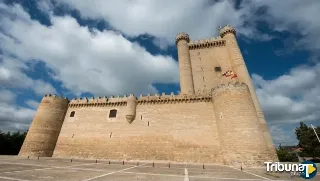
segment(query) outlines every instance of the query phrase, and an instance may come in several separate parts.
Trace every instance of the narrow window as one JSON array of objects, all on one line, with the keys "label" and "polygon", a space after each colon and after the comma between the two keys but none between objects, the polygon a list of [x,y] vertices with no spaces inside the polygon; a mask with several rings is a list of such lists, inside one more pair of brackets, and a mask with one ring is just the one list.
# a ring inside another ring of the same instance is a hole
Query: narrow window
[{"label": "narrow window", "polygon": [[70,117],[74,117],[75,115],[75,111],[73,111],[70,113]]},{"label": "narrow window", "polygon": [[141,116],[141,121],[142,119],[142,114]]},{"label": "narrow window", "polygon": [[215,72],[221,72],[221,67],[215,67]]},{"label": "narrow window", "polygon": [[117,110],[113,109],[114,110],[110,110],[109,117],[110,118],[115,118],[117,113]]},{"label": "narrow window", "polygon": [[112,131],[110,134],[110,139],[112,136]]},{"label": "narrow window", "polygon": [[149,125],[149,120],[148,122],[148,127]]},{"label": "narrow window", "polygon": [[203,82],[205,80],[203,76]]}]

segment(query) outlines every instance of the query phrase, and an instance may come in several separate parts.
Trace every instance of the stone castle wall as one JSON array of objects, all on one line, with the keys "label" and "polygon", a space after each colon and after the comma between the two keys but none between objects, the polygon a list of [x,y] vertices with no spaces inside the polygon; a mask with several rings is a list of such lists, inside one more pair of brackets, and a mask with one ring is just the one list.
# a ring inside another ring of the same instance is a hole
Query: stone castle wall
[{"label": "stone castle wall", "polygon": [[[130,124],[126,119],[127,108],[126,104],[120,104],[108,105],[108,103],[99,105],[89,104],[76,105],[71,102],[64,121],[53,157],[69,157],[96,158],[134,160],[168,160],[186,162],[215,163],[222,163],[222,158],[220,150],[220,143],[211,98],[207,96],[198,96],[188,97],[167,95],[165,96],[154,96],[138,98],[137,103],[135,120]],[[108,118],[111,109],[117,109],[117,118]],[[75,111],[75,117],[69,116],[72,111]],[[128,98],[121,98],[124,100]]]}]

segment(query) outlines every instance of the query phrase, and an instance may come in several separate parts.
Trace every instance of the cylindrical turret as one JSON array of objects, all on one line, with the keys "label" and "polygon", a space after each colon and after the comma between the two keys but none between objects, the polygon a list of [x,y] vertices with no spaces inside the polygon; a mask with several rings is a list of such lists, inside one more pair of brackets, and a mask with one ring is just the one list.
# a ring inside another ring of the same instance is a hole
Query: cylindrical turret
[{"label": "cylindrical turret", "polygon": [[216,118],[223,156],[225,164],[230,165],[241,162],[244,166],[263,165],[263,161],[272,160],[270,154],[268,151],[267,144],[263,136],[263,133],[259,125],[258,117],[248,88],[244,83],[230,83],[221,85],[212,90],[212,97]]},{"label": "cylindrical turret", "polygon": [[191,64],[189,48],[188,44],[190,40],[189,37],[189,35],[185,33],[179,33],[176,37],[176,42],[178,53],[179,70],[180,74],[180,84],[181,94],[193,94],[195,93],[194,88],[193,77],[192,72],[192,68]]},{"label": "cylindrical turret", "polygon": [[259,118],[260,125],[263,130],[264,134],[264,136],[268,144],[268,146],[276,155],[273,143],[267,124],[263,113],[259,102],[252,82],[249,74],[244,60],[236,39],[236,32],[235,30],[232,26],[228,25],[220,29],[220,36],[224,39],[226,40],[226,47],[227,47],[230,59],[231,66],[233,71],[238,75],[238,80],[247,84],[251,93],[252,98]]},{"label": "cylindrical turret", "polygon": [[49,94],[44,96],[39,106],[35,116],[19,153],[19,156],[32,156],[51,157],[53,153],[62,125],[65,117],[65,114],[68,108],[68,99]]},{"label": "cylindrical turret", "polygon": [[136,115],[136,109],[137,103],[136,98],[133,94],[129,94],[131,95],[127,98],[127,109],[126,118],[129,123],[133,123],[131,122],[135,119]]}]

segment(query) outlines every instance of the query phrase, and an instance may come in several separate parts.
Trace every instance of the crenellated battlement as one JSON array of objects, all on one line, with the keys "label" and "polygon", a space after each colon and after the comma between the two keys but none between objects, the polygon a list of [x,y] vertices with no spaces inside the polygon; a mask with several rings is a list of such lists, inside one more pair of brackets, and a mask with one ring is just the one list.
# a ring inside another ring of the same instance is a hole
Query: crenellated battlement
[{"label": "crenellated battlement", "polygon": [[214,97],[218,95],[223,92],[228,91],[238,91],[240,92],[249,91],[249,90],[248,86],[244,83],[240,82],[236,82],[236,83],[229,82],[228,84],[222,84],[212,89],[212,96]]},{"label": "crenellated battlement", "polygon": [[63,99],[68,100],[68,98],[67,97],[59,96],[55,94],[45,94],[44,97],[51,98]]},{"label": "crenellated battlement", "polygon": [[225,34],[231,33],[235,35],[236,35],[236,32],[233,26],[229,25],[224,26],[223,28],[219,28],[219,33],[222,39],[225,35],[227,35]]},{"label": "crenellated battlement", "polygon": [[190,42],[188,45],[190,50],[199,49],[214,47],[224,46],[226,45],[226,41],[222,39],[219,37],[211,39],[203,39],[199,40],[191,41]]},{"label": "crenellated battlement", "polygon": [[177,45],[178,41],[182,40],[186,40],[188,43],[190,40],[189,35],[186,33],[182,32],[176,35],[176,43]]},{"label": "crenellated battlement", "polygon": [[166,103],[187,102],[197,102],[210,101],[211,99],[211,93],[207,91],[203,91],[205,92],[198,92],[194,95],[179,94],[175,94],[172,92],[169,94],[161,93],[163,94],[158,94],[158,93],[151,95],[152,94],[142,95],[142,94],[138,97],[136,97],[132,94],[128,97],[125,95],[121,97],[119,96],[113,97],[115,96],[110,96],[108,99],[106,96],[102,97],[96,97],[98,98],[93,97],[89,98],[86,97],[82,98],[76,98],[72,99],[69,103],[69,107],[82,107],[103,106],[126,106],[128,101],[131,96],[135,97],[138,104],[157,103]]}]

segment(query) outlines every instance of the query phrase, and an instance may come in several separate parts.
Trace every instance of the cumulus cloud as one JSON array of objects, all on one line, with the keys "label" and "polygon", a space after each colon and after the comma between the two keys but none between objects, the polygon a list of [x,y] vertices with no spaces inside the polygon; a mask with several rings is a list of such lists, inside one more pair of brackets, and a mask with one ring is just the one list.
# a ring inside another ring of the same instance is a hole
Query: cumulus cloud
[{"label": "cumulus cloud", "polygon": [[[57,92],[55,88],[50,84],[40,79],[35,80],[26,75],[25,71],[29,69],[29,67],[23,62],[19,60],[14,58],[10,58],[6,56],[0,55],[0,83],[3,87],[10,88],[20,88],[29,89],[33,90],[36,94],[42,96],[45,94],[50,93],[54,94]],[[1,39],[1,34],[0,36],[0,41]]]},{"label": "cumulus cloud", "polygon": [[273,125],[269,127],[271,128],[269,129],[272,136],[274,145],[277,146],[280,144],[285,145],[297,145],[298,142],[296,138],[294,130],[287,130],[285,131],[282,127]]},{"label": "cumulus cloud", "polygon": [[265,80],[260,76],[254,73],[252,76],[253,81],[257,90],[256,90],[263,109],[270,124],[289,123],[297,123],[301,121],[305,122],[312,121],[316,121],[320,120],[320,112],[319,108],[320,100],[320,62],[314,66],[302,66],[291,69],[289,73],[281,76],[273,80]]},{"label": "cumulus cloud", "polygon": [[19,130],[23,131],[27,130],[32,120],[35,113],[34,109],[25,108],[20,106],[16,106],[15,103],[16,96],[12,91],[5,89],[0,89],[0,95],[1,93],[0,102],[0,122],[1,128],[0,126],[0,131],[4,132],[9,131],[14,131]]},{"label": "cumulus cloud", "polygon": [[[157,92],[156,88],[151,84],[158,83],[179,83],[178,66],[172,57],[159,55],[152,55],[136,42],[130,42],[121,35],[111,31],[98,31],[96,28],[91,31],[86,27],[80,26],[75,19],[69,16],[60,17],[54,16],[50,16],[52,26],[48,27],[41,24],[37,21],[31,19],[28,13],[26,13],[20,5],[16,5],[2,10],[6,12],[1,19],[3,32],[0,37],[1,41],[1,48],[6,52],[17,56],[19,60],[26,62],[35,59],[44,61],[47,67],[53,70],[53,78],[62,83],[64,88],[78,95],[85,92],[89,92],[98,95],[122,94],[135,93],[152,93]],[[39,83],[37,87],[51,88],[43,86]],[[7,75],[5,70],[3,74]]]},{"label": "cumulus cloud", "polygon": [[[197,1],[189,0],[182,0],[172,1],[168,0],[160,1],[147,1],[149,0],[131,1],[124,0],[116,1],[108,1],[98,0],[93,2],[89,0],[78,1],[76,0],[54,0],[62,4],[66,4],[70,7],[78,10],[83,18],[102,19],[106,20],[111,26],[119,30],[129,36],[138,36],[146,33],[161,39],[159,40],[173,44],[177,33],[182,32],[188,32],[194,40],[206,37],[218,36],[218,25],[231,24],[237,28],[240,33],[252,36],[256,35],[255,29],[243,28],[246,21],[252,17],[252,10],[249,8],[242,8],[236,9],[233,1],[216,1],[214,4],[207,0],[201,0]],[[242,6],[250,7],[247,4]],[[245,26],[250,26],[247,22]],[[163,42],[159,44],[163,47]],[[155,43],[159,43],[158,39]]]},{"label": "cumulus cloud", "polygon": [[260,17],[260,20],[264,20],[269,23],[269,26],[276,31],[288,31],[292,33],[295,33],[301,36],[301,39],[296,39],[292,45],[299,49],[303,48],[307,48],[318,53],[320,52],[320,38],[319,33],[320,27],[319,18],[315,15],[317,15],[320,8],[320,1],[310,0],[301,1],[299,0],[280,0],[282,1],[274,0],[258,0],[256,1],[252,1],[251,5],[252,4],[257,8],[262,7],[266,8],[266,14]]},{"label": "cumulus cloud", "polygon": [[38,102],[34,100],[28,100],[25,102],[30,108],[35,109],[37,109],[39,105],[39,102]]},{"label": "cumulus cloud", "polygon": [[[219,1],[200,0],[196,1],[190,0],[180,0],[172,1],[168,0],[158,1],[150,1],[146,0],[134,1],[120,0],[116,1],[112,1],[97,0],[93,2],[89,0],[54,0],[54,2],[61,4],[65,4],[74,9],[78,10],[83,18],[100,19],[104,19],[113,27],[119,30],[129,36],[138,36],[146,33],[167,41],[173,44],[175,35],[179,32],[188,32],[193,39],[197,39],[206,37],[217,36],[219,25],[231,24],[236,27],[237,31],[241,34],[247,37],[263,41],[267,41],[273,38],[271,35],[265,34],[257,30],[256,25],[260,22],[264,22],[274,30],[280,32],[287,31],[298,34],[302,37],[298,40],[293,40],[295,45],[299,47],[304,44],[306,48],[313,50],[320,50],[320,38],[319,33],[320,27],[317,16],[314,16],[320,8],[320,1],[308,0],[303,1],[299,0],[243,0],[237,8],[235,2],[231,0]],[[163,48],[163,44],[156,40],[155,44]],[[44,2],[53,2],[47,0]]]}]

